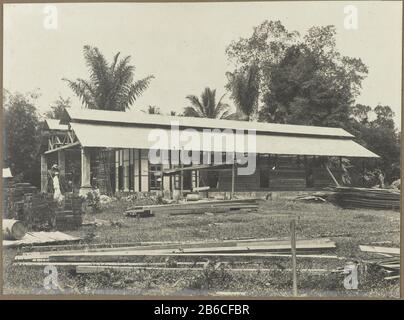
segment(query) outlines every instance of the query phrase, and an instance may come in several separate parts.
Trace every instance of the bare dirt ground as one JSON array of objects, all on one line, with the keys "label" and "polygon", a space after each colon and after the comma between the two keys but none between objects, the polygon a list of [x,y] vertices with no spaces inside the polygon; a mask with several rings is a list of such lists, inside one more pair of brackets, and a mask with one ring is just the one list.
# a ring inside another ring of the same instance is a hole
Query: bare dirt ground
[{"label": "bare dirt ground", "polygon": [[[299,294],[303,296],[336,296],[399,297],[399,280],[388,281],[376,270],[369,268],[360,274],[358,290],[346,290],[343,285],[343,275],[335,273],[317,275],[299,272],[302,269],[312,268],[333,269],[343,267],[347,260],[360,260],[371,256],[360,251],[358,245],[365,244],[398,247],[400,236],[400,212],[373,210],[352,210],[342,209],[328,203],[320,204],[313,204],[281,199],[261,202],[257,212],[172,216],[160,214],[150,218],[125,218],[122,212],[132,204],[125,201],[116,201],[106,207],[99,213],[86,215],[86,219],[101,219],[113,222],[112,225],[94,226],[84,226],[75,231],[66,233],[82,237],[86,243],[124,243],[144,241],[176,241],[253,238],[289,238],[290,219],[297,218],[297,237],[306,239],[324,237],[335,241],[337,248],[329,254],[346,258],[346,260],[306,259],[298,259],[298,281]],[[78,274],[63,268],[58,269],[59,290],[45,291],[43,284],[45,275],[43,268],[12,266],[12,260],[19,250],[7,248],[4,252],[4,294],[31,294],[35,293],[48,294],[114,294],[137,295],[210,295],[219,292],[231,292],[251,296],[290,296],[292,292],[292,279],[290,270],[291,264],[290,258],[274,258],[261,264],[267,268],[275,267],[272,272],[256,272],[236,273],[225,269],[217,270],[209,269],[202,271],[161,271],[145,270],[126,272],[105,272],[97,274]]]}]

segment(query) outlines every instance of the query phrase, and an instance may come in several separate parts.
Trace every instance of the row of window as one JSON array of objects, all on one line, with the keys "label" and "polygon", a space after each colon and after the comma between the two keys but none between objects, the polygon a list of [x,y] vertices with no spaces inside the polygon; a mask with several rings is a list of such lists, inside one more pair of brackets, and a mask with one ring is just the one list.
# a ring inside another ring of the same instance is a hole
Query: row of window
[{"label": "row of window", "polygon": [[[144,191],[144,187],[141,186],[142,180],[142,172],[146,171],[140,165],[142,157],[141,150],[135,149],[123,149],[115,151],[115,164],[117,176],[116,177],[116,184],[117,190],[121,191],[125,190],[134,191],[135,189]],[[161,190],[161,176],[162,164],[151,164],[147,159],[148,187],[149,190]],[[137,182],[139,185],[135,188],[135,176],[139,177]]]}]

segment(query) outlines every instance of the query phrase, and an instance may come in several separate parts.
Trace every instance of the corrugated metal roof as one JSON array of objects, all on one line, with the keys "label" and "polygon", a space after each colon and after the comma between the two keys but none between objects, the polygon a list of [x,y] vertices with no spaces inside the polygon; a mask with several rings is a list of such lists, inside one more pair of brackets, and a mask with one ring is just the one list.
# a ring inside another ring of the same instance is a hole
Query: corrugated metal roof
[{"label": "corrugated metal roof", "polygon": [[60,122],[59,120],[46,118],[45,121],[44,119],[45,124],[49,130],[68,130],[68,126],[64,124],[60,124]]},{"label": "corrugated metal roof", "polygon": [[[163,143],[164,149],[172,149],[197,150],[217,152],[233,151],[238,152],[249,152],[264,153],[284,155],[305,155],[328,156],[365,157],[378,157],[377,155],[350,139],[343,138],[281,135],[261,134],[257,134],[255,145],[249,144],[247,138],[242,141],[235,144],[231,143],[219,145],[214,143],[210,146],[202,146],[197,143],[182,142],[177,146],[173,147],[170,143]],[[71,123],[71,126],[82,146],[87,147],[135,148],[146,149],[150,149],[157,146],[152,136],[161,133],[166,134],[170,140],[172,131],[168,129],[155,129],[144,127],[139,127],[112,125],[97,124],[93,123]],[[225,133],[212,133],[212,140],[216,142],[221,141],[225,142]],[[202,140],[203,132],[197,131],[193,132]]]},{"label": "corrugated metal roof", "polygon": [[[352,138],[353,135],[340,128],[295,125],[268,123],[241,121],[188,117],[184,117],[161,115],[152,115],[139,111],[118,112],[114,111],[95,110],[72,108],[66,110],[69,117],[73,122],[77,121],[84,122],[118,123],[130,125],[145,125],[166,127],[171,125],[174,122],[178,122],[180,127],[199,128],[239,129],[242,130],[255,130],[258,132],[262,132],[278,134],[305,135],[330,136]],[[68,123],[65,119],[63,123]]]}]

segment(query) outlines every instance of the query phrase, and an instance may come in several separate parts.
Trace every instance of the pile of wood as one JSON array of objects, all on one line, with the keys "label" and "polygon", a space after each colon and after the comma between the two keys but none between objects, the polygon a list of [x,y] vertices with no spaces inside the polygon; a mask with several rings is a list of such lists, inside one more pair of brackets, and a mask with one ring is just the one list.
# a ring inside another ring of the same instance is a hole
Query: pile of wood
[{"label": "pile of wood", "polygon": [[52,229],[63,230],[74,229],[80,226],[82,222],[82,199],[78,196],[71,193],[66,193],[64,202],[58,207],[51,194],[43,193],[39,193],[37,188],[27,183],[16,183],[9,188],[6,197],[8,198],[7,202],[8,206],[5,216],[7,218],[22,221],[28,230],[48,230]]},{"label": "pile of wood", "polygon": [[55,213],[55,204],[51,195],[36,192],[36,188],[24,183],[18,183],[15,188],[11,188],[9,195],[9,206],[7,216],[10,219],[14,219],[22,221],[29,229],[38,230],[48,229],[52,227],[52,223]]},{"label": "pile of wood", "polygon": [[77,195],[70,193],[66,193],[65,198],[61,206],[56,208],[55,213],[54,221],[54,225],[57,230],[72,230],[76,229],[81,226],[83,221],[82,216],[82,199]]},{"label": "pile of wood", "polygon": [[34,194],[38,192],[37,188],[29,183],[13,183],[15,184],[10,183],[7,189],[5,189],[6,193],[4,196],[6,205],[5,210],[5,218],[14,219],[19,219],[19,217],[23,215],[24,205],[25,196]]},{"label": "pile of wood", "polygon": [[247,211],[258,210],[258,199],[237,199],[235,200],[205,200],[188,202],[176,204],[160,205],[140,206],[134,207],[124,213],[127,216],[137,216],[140,214],[144,214],[148,216],[156,214],[182,215],[212,213],[223,213],[242,210]]},{"label": "pile of wood", "polygon": [[379,256],[378,258],[371,259],[364,261],[367,263],[377,267],[385,272],[386,274],[385,280],[392,280],[400,278],[400,249],[398,248],[383,247],[371,246],[363,246],[359,246],[361,251],[375,254]]},{"label": "pile of wood", "polygon": [[[247,262],[251,264],[255,257],[260,261],[264,258],[283,257],[290,258],[291,250],[290,240],[247,239],[243,240],[234,240],[191,242],[180,243],[176,242],[167,243],[144,243],[140,245],[104,247],[96,246],[91,248],[78,246],[62,247],[58,251],[55,245],[50,251],[39,250],[23,252],[15,257],[15,265],[40,266],[51,263],[55,265],[75,268],[77,272],[96,272],[108,269],[121,270],[128,270],[152,268],[168,269],[172,270],[191,267],[194,271],[203,268],[200,261],[190,264],[187,258],[208,259],[204,262],[219,259],[224,263],[231,262],[234,266],[234,258],[238,259],[238,265],[242,265]],[[296,249],[299,257],[312,257],[321,258],[322,256],[313,254],[327,252],[335,248],[335,243],[327,239],[312,239],[308,240],[297,240]],[[323,256],[326,258],[339,258],[334,256]],[[261,267],[261,263],[256,261],[257,265]],[[239,268],[246,271],[247,269]]]},{"label": "pile of wood", "polygon": [[365,188],[343,187],[336,187],[334,190],[336,191],[335,198],[335,202],[340,206],[344,208],[364,208],[375,209],[398,210],[400,209],[400,191],[391,189],[379,189]]}]

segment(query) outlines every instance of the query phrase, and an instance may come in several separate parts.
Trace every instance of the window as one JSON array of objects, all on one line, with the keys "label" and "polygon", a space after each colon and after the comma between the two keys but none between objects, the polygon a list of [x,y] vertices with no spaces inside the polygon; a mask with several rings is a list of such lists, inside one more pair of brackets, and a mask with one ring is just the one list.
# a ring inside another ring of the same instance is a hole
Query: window
[{"label": "window", "polygon": [[149,162],[149,189],[152,190],[160,190],[161,188],[161,175],[162,165],[160,164],[150,164]]}]

